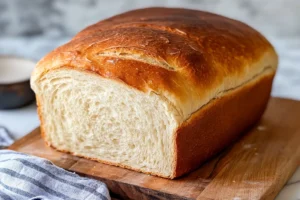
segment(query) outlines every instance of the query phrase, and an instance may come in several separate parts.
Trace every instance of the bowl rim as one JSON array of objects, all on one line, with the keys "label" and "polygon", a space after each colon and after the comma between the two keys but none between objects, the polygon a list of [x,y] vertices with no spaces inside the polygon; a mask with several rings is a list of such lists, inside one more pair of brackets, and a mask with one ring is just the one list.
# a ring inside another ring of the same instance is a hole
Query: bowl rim
[{"label": "bowl rim", "polygon": [[[29,61],[33,63],[35,67],[36,63],[36,60],[29,58],[28,58],[21,56],[9,54],[2,54],[1,56],[0,54],[0,59],[5,58],[11,58],[18,59],[24,61]],[[30,74],[29,78],[27,78],[23,80],[13,82],[9,83],[1,83],[0,81],[0,86],[10,86],[18,84],[27,84],[28,81],[30,83],[31,76]]]}]

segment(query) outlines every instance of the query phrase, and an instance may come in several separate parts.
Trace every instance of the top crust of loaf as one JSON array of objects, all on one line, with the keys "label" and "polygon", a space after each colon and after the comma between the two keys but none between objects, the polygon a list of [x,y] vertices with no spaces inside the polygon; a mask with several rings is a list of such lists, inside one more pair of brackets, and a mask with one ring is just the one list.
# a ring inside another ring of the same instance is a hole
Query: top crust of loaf
[{"label": "top crust of loaf", "polygon": [[39,62],[33,73],[31,83],[34,91],[36,86],[35,82],[49,71],[64,67],[68,67],[93,72],[103,77],[120,81],[131,87],[146,93],[154,92],[168,100],[180,114],[182,122],[191,116],[190,115],[215,98],[227,91],[241,86],[262,73],[266,70],[276,70],[278,58],[271,44],[259,33],[250,27],[238,21],[206,12],[184,9],[162,8],[146,8],[121,14],[97,23],[85,29],[79,33],[68,43],[51,52]]}]

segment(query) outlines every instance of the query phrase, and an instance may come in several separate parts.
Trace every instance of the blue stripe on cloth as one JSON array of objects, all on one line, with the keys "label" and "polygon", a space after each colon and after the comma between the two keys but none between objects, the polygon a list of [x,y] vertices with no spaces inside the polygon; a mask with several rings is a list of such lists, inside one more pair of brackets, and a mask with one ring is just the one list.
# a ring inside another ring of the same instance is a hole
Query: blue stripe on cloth
[{"label": "blue stripe on cloth", "polygon": [[[43,173],[48,176],[64,184],[67,184],[74,187],[88,192],[96,196],[97,197],[101,197],[101,199],[106,200],[108,199],[104,196],[104,195],[97,191],[95,190],[98,188],[93,188],[83,184],[71,182],[71,181],[61,178],[55,175],[43,168],[27,160],[20,158],[15,158],[17,159],[13,159],[13,161],[17,161],[28,167],[37,171],[38,172]],[[52,168],[53,171],[53,169],[55,170],[54,173],[58,174],[60,173],[58,168]],[[11,161],[11,159],[8,159],[0,161],[0,163],[2,162]],[[78,177],[76,174],[75,176],[78,178]],[[57,172],[59,173],[56,173]],[[104,187],[104,184],[103,185]]]},{"label": "blue stripe on cloth", "polygon": [[55,191],[50,188],[46,186],[42,183],[34,179],[22,174],[19,174],[16,172],[7,168],[0,168],[0,173],[3,173],[11,176],[12,177],[20,179],[24,181],[26,181],[42,189],[46,192],[54,196],[58,197],[62,199],[66,199],[75,200],[75,199],[70,198],[67,196],[59,192]]},{"label": "blue stripe on cloth", "polygon": [[6,194],[2,192],[1,191],[0,189],[0,197],[5,200],[13,200],[11,197]]},{"label": "blue stripe on cloth", "polygon": [[7,190],[19,195],[22,196],[30,198],[34,196],[33,194],[27,192],[17,188],[11,187],[7,185],[0,181],[0,186],[1,186]]}]

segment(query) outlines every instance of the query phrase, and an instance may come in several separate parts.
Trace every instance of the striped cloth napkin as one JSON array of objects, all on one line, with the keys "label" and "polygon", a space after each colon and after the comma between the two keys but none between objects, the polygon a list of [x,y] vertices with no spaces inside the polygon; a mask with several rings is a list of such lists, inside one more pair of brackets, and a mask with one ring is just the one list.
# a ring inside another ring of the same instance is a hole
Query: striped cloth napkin
[{"label": "striped cloth napkin", "polygon": [[69,172],[54,165],[49,161],[44,159],[9,150],[0,150],[0,199],[9,200],[21,200],[25,199],[36,200],[57,200],[61,199],[66,200],[110,200],[109,192],[105,184],[99,181],[79,176],[73,173]]},{"label": "striped cloth napkin", "polygon": [[[65,170],[56,166],[49,161],[38,157],[28,155],[10,150],[0,150],[0,200],[80,200],[110,200],[109,192],[105,184],[99,181],[83,177]],[[13,140],[9,135],[7,130],[3,128],[0,134],[0,146],[8,146]]]}]

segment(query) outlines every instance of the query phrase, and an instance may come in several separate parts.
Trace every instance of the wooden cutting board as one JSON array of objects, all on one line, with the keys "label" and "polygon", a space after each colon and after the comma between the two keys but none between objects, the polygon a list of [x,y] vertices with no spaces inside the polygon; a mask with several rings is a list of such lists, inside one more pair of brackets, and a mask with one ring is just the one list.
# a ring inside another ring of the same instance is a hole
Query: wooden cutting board
[{"label": "wooden cutting board", "polygon": [[14,143],[10,148],[17,151],[26,153],[49,159],[58,166],[74,172],[100,180],[106,183],[111,192],[113,197],[129,199],[196,199],[200,200],[229,199],[237,200],[248,199],[273,199],[296,169],[300,160],[300,102],[284,99],[272,98],[264,115],[260,122],[242,138],[230,147],[217,156],[206,163],[196,171],[176,180],[169,180],[144,174],[121,168],[99,163],[56,151],[45,145],[40,136],[39,128],[23,138]]}]

